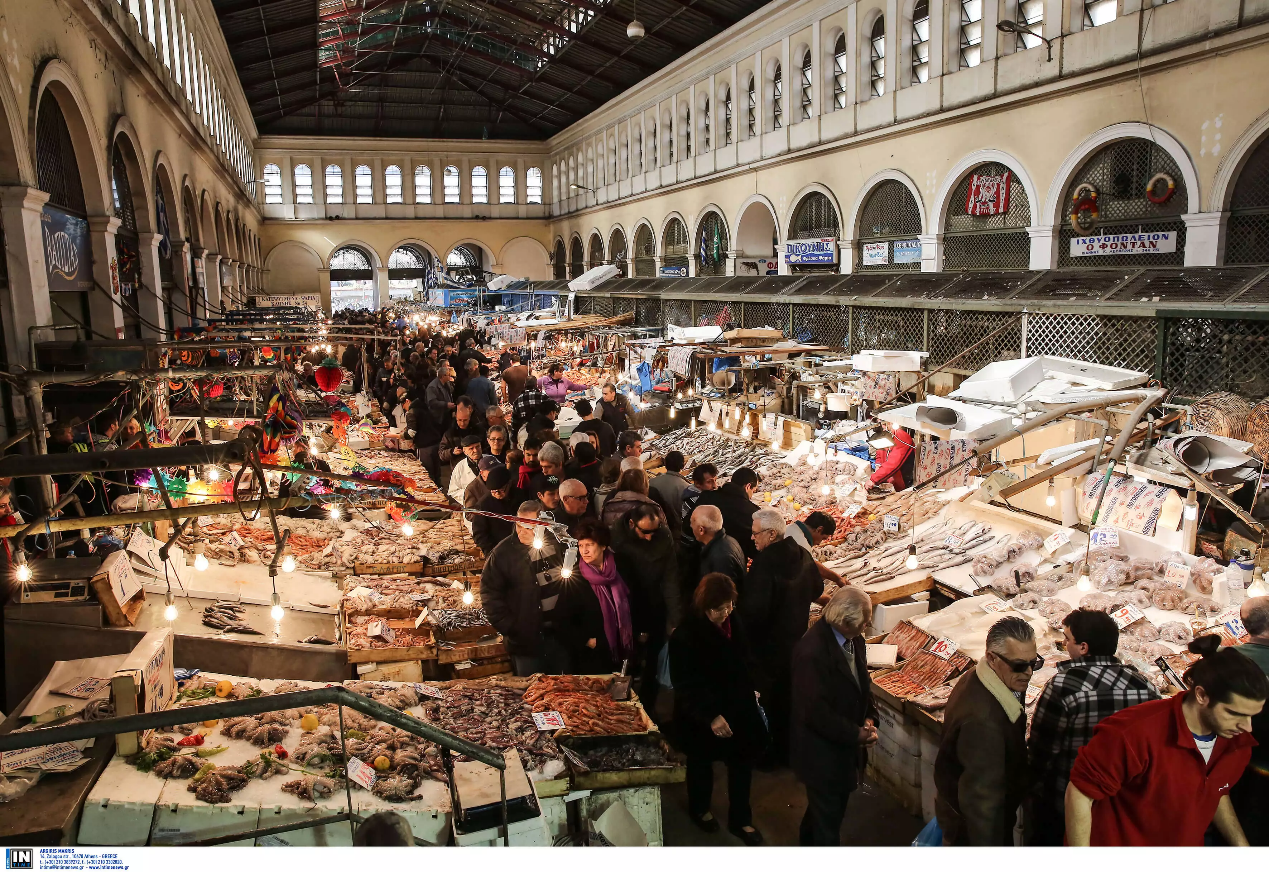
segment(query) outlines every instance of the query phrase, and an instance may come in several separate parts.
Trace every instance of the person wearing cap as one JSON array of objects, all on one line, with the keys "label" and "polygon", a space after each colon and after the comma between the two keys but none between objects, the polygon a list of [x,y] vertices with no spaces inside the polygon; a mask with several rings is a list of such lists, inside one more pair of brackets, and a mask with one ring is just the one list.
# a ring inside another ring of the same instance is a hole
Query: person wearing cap
[{"label": "person wearing cap", "polygon": [[463,497],[463,505],[467,508],[475,508],[490,492],[487,483],[489,473],[496,468],[504,466],[500,460],[492,455],[482,455],[477,464],[479,474],[465,489]]},{"label": "person wearing cap", "polygon": [[560,489],[560,479],[555,475],[538,474],[534,477],[531,486],[534,497],[545,509],[557,513],[561,510]]},{"label": "person wearing cap", "polygon": [[616,432],[609,423],[595,417],[593,405],[589,400],[583,399],[575,402],[573,406],[574,411],[582,418],[581,422],[575,426],[573,433],[594,433],[598,440],[598,458],[602,459],[611,455],[616,451],[617,438]]},{"label": "person wearing cap", "polygon": [[[515,516],[517,506],[512,495],[511,473],[503,467],[491,469],[485,482],[489,490],[488,495],[482,499],[476,507],[479,511],[498,515]],[[470,516],[472,527],[472,538],[485,556],[488,556],[495,546],[513,532],[513,522],[483,514]]]},{"label": "person wearing cap", "polygon": [[483,452],[483,438],[477,434],[463,436],[461,442],[461,456],[455,460],[447,493],[453,501],[462,504],[467,486],[480,477],[478,464]]}]

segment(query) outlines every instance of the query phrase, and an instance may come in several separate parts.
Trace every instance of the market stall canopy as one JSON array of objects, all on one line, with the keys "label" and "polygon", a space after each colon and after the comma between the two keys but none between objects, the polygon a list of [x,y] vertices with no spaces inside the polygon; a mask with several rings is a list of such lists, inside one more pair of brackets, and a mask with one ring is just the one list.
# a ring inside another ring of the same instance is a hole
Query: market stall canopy
[{"label": "market stall canopy", "polygon": [[1084,394],[1091,390],[1119,390],[1146,383],[1147,373],[1059,357],[1041,356],[1014,360],[995,361],[967,378],[949,397],[990,403],[1015,404],[1029,400],[1054,402],[1069,401],[1073,394]]},{"label": "market stall canopy", "polygon": [[[912,404],[883,412],[877,415],[880,420],[946,439],[989,439],[1007,432],[1014,426],[1012,414],[930,395],[924,403]],[[935,419],[943,410],[958,417],[952,427]]]},{"label": "market stall canopy", "polygon": [[604,264],[585,271],[579,276],[568,283],[569,290],[576,292],[590,291],[604,282],[621,275],[620,269],[611,264]]},{"label": "market stall canopy", "polygon": [[487,284],[487,290],[491,291],[502,291],[518,281],[515,277],[505,274],[501,274],[493,277]]}]

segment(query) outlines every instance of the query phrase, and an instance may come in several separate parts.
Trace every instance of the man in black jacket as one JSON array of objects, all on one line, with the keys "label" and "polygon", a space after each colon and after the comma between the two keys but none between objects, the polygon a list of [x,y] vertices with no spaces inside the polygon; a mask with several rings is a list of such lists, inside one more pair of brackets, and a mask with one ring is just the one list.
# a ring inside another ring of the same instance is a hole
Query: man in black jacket
[{"label": "man in black jacket", "polygon": [[616,451],[617,439],[616,432],[610,424],[594,417],[594,410],[590,401],[586,399],[576,400],[573,406],[574,411],[582,418],[582,422],[575,426],[573,432],[590,433],[595,433],[599,441],[599,455],[601,459],[610,455]]},{"label": "man in black jacket", "polygon": [[719,572],[730,577],[743,599],[746,574],[746,561],[741,547],[723,528],[723,519],[720,510],[714,506],[699,506],[693,513],[690,520],[693,533],[701,548],[699,562],[695,578],[687,578],[684,593],[690,597],[700,579],[713,572]]},{"label": "man in black jacket", "polygon": [[[485,484],[490,488],[490,494],[478,503],[477,508],[483,512],[490,512],[502,515],[511,515],[515,513],[516,507],[510,498],[512,489],[510,472],[503,468],[494,468],[489,474]],[[509,521],[485,515],[473,515],[472,519],[472,538],[487,558],[494,547],[513,532],[513,524]]]},{"label": "man in black jacket", "polygon": [[470,436],[480,437],[480,456],[490,452],[484,441],[484,422],[475,412],[475,405],[468,397],[460,397],[456,405],[453,421],[441,441],[441,457],[442,463],[453,466],[463,459],[463,440]]},{"label": "man in black jacket", "polygon": [[768,763],[780,766],[787,759],[791,710],[790,685],[793,649],[806,632],[811,606],[823,593],[824,586],[812,557],[793,538],[786,538],[786,526],[780,513],[772,509],[763,509],[753,514],[752,537],[759,553],[747,572],[744,592],[738,603],[737,615],[746,624],[755,660],[755,677],[768,716],[772,740]]},{"label": "man in black jacket", "polygon": [[800,827],[800,844],[806,846],[837,846],[850,793],[855,789],[866,749],[877,742],[876,708],[872,699],[863,632],[871,620],[872,608],[869,596],[859,588],[847,587],[838,590],[823,609],[821,620],[804,635],[794,648],[792,671],[791,767],[806,787],[808,806]]},{"label": "man in black jacket", "polygon": [[742,466],[731,477],[728,483],[711,492],[703,493],[696,506],[716,506],[721,511],[724,528],[729,536],[739,543],[746,558],[752,559],[758,555],[751,534],[752,517],[759,507],[750,500],[756,489],[758,478],[755,470]]},{"label": "man in black jacket", "polygon": [[617,392],[615,387],[611,382],[602,387],[602,398],[598,405],[598,410],[603,420],[610,425],[615,433],[620,433],[628,428],[628,417],[632,412],[629,402],[625,396]]},{"label": "man in black jacket", "polygon": [[662,523],[654,505],[642,502],[617,520],[612,527],[612,546],[618,571],[630,590],[632,621],[638,640],[642,663],[639,694],[646,709],[654,712],[659,689],[657,678],[659,654],[669,635],[682,619],[682,610],[677,576],[675,540],[667,526]]}]

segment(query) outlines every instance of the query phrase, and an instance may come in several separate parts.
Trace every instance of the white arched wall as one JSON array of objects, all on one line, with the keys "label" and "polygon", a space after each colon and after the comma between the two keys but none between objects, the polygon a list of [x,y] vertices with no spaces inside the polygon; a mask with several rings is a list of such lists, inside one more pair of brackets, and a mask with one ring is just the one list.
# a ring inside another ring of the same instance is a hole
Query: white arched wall
[{"label": "white arched wall", "polygon": [[[836,212],[839,226],[839,246],[841,230],[844,220],[844,214],[838,199],[833,191],[823,184],[817,183],[812,183],[805,186],[791,199],[788,211],[781,223],[781,242],[790,238],[792,221],[804,199],[811,194],[817,192],[826,196]],[[782,253],[779,259],[779,273],[783,275],[790,272],[789,267]],[[843,263],[839,252],[839,263]]]},{"label": "white arched wall", "polygon": [[[271,294],[325,293],[323,305],[329,310],[329,273],[324,259],[307,244],[294,240],[287,240],[273,247],[265,258],[266,290]],[[322,280],[323,271],[327,279]]]},{"label": "white arched wall", "polygon": [[532,281],[546,281],[552,279],[552,270],[549,253],[537,239],[522,236],[513,238],[505,244],[499,254],[496,271],[518,278],[526,278]]},{"label": "white arched wall", "polygon": [[[1186,213],[1181,216],[1186,226],[1185,266],[1216,265],[1219,250],[1221,219],[1219,212],[1201,213],[1203,199],[1198,177],[1193,161],[1183,145],[1173,136],[1159,127],[1139,122],[1122,122],[1105,127],[1088,137],[1066,157],[1052,179],[1041,216],[1045,226],[1032,229],[1032,269],[1052,268],[1057,263],[1058,230],[1063,220],[1065,192],[1073,175],[1095,153],[1106,145],[1125,139],[1138,138],[1153,141],[1174,159],[1181,172],[1187,198]],[[1044,256],[1044,263],[1039,263],[1039,256]]]},{"label": "white arched wall", "polygon": [[922,230],[921,236],[923,251],[927,246],[927,237],[925,232],[930,226],[926,205],[919,189],[909,176],[899,170],[887,169],[875,174],[867,180],[857,193],[851,208],[848,220],[842,220],[842,235],[839,241],[839,255],[842,272],[851,272],[854,268],[854,244],[859,232],[859,226],[863,205],[877,186],[886,181],[895,181],[905,186],[912,195],[918,208]]},{"label": "white arched wall", "polygon": [[731,245],[735,256],[745,256],[765,258],[778,258],[778,251],[772,249],[772,239],[777,240],[777,246],[784,238],[776,210],[770,200],[763,195],[753,194],[742,203],[733,227]]},{"label": "white arched wall", "polygon": [[112,198],[107,167],[103,162],[107,149],[95,125],[89,122],[91,115],[84,92],[71,68],[61,60],[53,59],[46,62],[40,72],[32,105],[36,111],[29,113],[28,134],[29,157],[34,167],[36,140],[36,124],[40,101],[50,93],[57,98],[71,135],[84,192],[87,210],[90,216],[112,214]]},{"label": "white arched wall", "polygon": [[[1225,264],[1226,232],[1229,205],[1234,191],[1247,161],[1253,152],[1269,133],[1269,111],[1254,121],[1236,140],[1218,166],[1207,206],[1218,218],[1216,263]],[[1187,250],[1189,244],[1187,227]]]},{"label": "white arched wall", "polygon": [[402,239],[393,244],[391,248],[388,252],[388,258],[390,258],[392,253],[399,248],[407,246],[414,246],[422,249],[435,259],[441,260],[440,256],[434,246],[420,239],[411,237]]},{"label": "white arched wall", "polygon": [[[1008,153],[994,149],[982,149],[965,156],[952,167],[942,180],[935,196],[932,220],[928,220],[923,211],[922,222],[929,232],[922,238],[923,270],[941,270],[943,246],[942,239],[950,196],[962,179],[977,167],[989,163],[998,163],[1008,168],[1022,184],[1027,194],[1030,211],[1028,230],[1032,243],[1031,260],[1033,265],[1039,260],[1045,260],[1049,253],[1041,221],[1041,207],[1037,200],[1037,193],[1030,175],[1022,163]],[[1034,268],[1048,268],[1050,264],[1046,261],[1043,266]],[[919,196],[917,202],[921,204]]]}]

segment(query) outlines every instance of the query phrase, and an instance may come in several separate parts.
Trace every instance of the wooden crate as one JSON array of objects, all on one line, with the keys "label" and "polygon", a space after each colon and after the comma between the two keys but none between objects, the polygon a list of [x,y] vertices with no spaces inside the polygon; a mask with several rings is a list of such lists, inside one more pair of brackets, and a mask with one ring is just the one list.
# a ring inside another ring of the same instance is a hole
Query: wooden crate
[{"label": "wooden crate", "polygon": [[505,657],[508,649],[500,636],[496,640],[484,643],[458,644],[451,648],[438,648],[436,658],[440,664],[450,664],[470,660],[481,660]]}]

